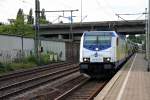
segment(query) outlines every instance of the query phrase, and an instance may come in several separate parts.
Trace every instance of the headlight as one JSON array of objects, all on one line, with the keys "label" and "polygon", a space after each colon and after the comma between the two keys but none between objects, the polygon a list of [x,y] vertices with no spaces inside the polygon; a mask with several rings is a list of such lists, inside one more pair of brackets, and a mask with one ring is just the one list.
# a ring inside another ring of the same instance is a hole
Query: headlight
[{"label": "headlight", "polygon": [[98,49],[100,48],[95,48],[96,51],[100,50]]},{"label": "headlight", "polygon": [[90,62],[90,58],[83,58],[83,62]]},{"label": "headlight", "polygon": [[107,61],[110,61],[110,58],[107,58]]},{"label": "headlight", "polygon": [[109,57],[104,57],[103,60],[103,62],[110,62],[111,60],[111,58]]}]

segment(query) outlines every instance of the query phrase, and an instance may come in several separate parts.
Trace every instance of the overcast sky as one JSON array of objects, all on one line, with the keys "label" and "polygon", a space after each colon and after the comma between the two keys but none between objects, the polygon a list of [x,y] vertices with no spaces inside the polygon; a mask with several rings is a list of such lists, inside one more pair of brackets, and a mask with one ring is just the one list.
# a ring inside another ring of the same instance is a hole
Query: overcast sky
[{"label": "overcast sky", "polygon": [[[126,14],[143,13],[148,6],[148,0],[82,0],[82,17],[84,22],[99,21],[122,20],[115,15],[116,14]],[[34,6],[35,0],[0,0],[0,22],[7,22],[7,19],[15,18],[16,16],[16,14],[19,8],[22,8],[25,14],[28,14],[31,7],[34,11]],[[81,0],[40,0],[41,6],[41,8],[43,8],[46,10],[68,10],[79,9],[79,11],[75,12],[73,12],[73,16],[75,16],[73,21],[75,22],[79,22],[81,19]],[[65,18],[60,18],[59,20],[55,20],[61,15],[62,16],[63,14],[59,12],[60,13],[46,13],[47,20],[57,23],[59,21],[69,22],[69,20]],[[125,15],[121,15],[121,17],[127,20],[133,20],[140,19],[144,19],[144,15],[131,15],[129,16]],[[65,13],[64,16],[66,17],[70,16],[70,13]]]}]

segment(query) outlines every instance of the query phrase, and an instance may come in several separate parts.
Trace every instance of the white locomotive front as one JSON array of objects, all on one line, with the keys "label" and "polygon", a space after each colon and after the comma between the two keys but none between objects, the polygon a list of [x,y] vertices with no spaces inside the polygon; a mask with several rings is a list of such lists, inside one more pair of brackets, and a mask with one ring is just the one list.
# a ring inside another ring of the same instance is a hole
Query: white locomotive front
[{"label": "white locomotive front", "polygon": [[106,71],[115,69],[116,65],[116,62],[118,62],[117,55],[118,41],[119,43],[118,35],[113,31],[86,31],[88,32],[84,32],[81,38],[80,47],[80,72],[85,73],[89,75],[96,74],[100,74],[105,72]]}]

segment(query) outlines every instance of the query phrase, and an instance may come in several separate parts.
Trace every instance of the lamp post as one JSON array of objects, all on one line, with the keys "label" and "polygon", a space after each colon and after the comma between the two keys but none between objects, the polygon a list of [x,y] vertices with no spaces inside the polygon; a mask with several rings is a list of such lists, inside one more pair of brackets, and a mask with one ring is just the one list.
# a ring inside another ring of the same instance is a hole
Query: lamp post
[{"label": "lamp post", "polygon": [[149,37],[150,33],[150,0],[149,2],[149,7],[148,11],[149,9],[148,14],[148,43],[147,41],[148,45],[148,66],[147,70],[150,71],[150,46],[149,41],[150,43],[150,37],[149,39],[150,35]]},{"label": "lamp post", "polygon": [[147,18],[147,8],[145,8],[145,31],[146,43],[146,58],[148,61],[148,26],[147,23],[148,25]]},{"label": "lamp post", "polygon": [[40,63],[40,57],[39,48],[40,47],[39,43],[40,45],[39,41],[40,43],[39,38],[39,24],[40,10],[40,1],[39,0],[35,0],[35,42],[34,40],[35,46],[35,55],[37,59],[39,65]]},{"label": "lamp post", "polygon": [[82,22],[82,0],[81,1],[81,24]]}]

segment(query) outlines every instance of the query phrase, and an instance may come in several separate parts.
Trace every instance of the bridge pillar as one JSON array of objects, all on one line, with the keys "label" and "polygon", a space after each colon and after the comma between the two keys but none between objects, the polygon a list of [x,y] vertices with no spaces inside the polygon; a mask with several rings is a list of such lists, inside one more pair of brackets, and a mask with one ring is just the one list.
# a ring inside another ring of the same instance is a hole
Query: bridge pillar
[{"label": "bridge pillar", "polygon": [[58,38],[59,39],[63,39],[63,35],[60,35],[59,33]]}]

